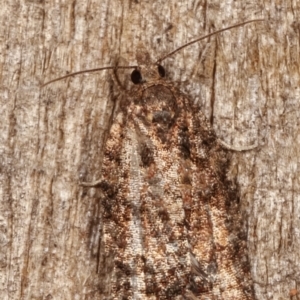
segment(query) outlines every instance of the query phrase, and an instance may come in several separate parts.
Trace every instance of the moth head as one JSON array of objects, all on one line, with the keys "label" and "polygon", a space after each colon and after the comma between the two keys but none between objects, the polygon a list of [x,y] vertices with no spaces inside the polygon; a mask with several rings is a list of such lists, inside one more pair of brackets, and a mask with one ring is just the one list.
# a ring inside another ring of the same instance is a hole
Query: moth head
[{"label": "moth head", "polygon": [[161,78],[165,77],[165,71],[164,67],[159,64],[155,64],[155,65],[140,66],[132,71],[131,76],[131,81],[135,84],[140,84],[151,81],[152,80],[157,80]]}]

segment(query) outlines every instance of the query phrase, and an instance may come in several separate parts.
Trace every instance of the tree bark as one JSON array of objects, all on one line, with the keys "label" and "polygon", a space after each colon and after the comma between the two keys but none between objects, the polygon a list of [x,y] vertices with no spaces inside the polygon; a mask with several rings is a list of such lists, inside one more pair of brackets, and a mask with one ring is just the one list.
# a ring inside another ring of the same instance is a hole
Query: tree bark
[{"label": "tree bark", "polygon": [[[0,272],[1,276],[0,291],[1,299],[102,299],[97,269],[99,253],[99,193],[97,189],[85,190],[78,184],[82,178],[97,179],[100,174],[104,138],[111,120],[114,101],[121,91],[111,71],[75,76],[41,88],[44,82],[74,71],[119,64],[136,65],[136,50],[141,42],[148,50],[153,60],[202,35],[250,19],[265,18],[266,22],[254,23],[219,34],[180,51],[164,62],[168,77],[196,102],[211,121],[219,138],[233,148],[246,148],[257,145],[252,151],[234,151],[229,176],[236,179],[240,192],[241,209],[248,227],[248,245],[256,299],[295,299],[299,282],[300,240],[298,230],[300,226],[299,185],[299,81],[299,2],[235,1],[226,3],[199,1],[80,1],[68,0],[57,2],[35,0],[19,1],[2,1],[0,24],[0,67],[1,73],[0,94],[2,115],[0,132],[1,182],[0,225]],[[118,70],[123,86],[130,87],[130,70]]]}]

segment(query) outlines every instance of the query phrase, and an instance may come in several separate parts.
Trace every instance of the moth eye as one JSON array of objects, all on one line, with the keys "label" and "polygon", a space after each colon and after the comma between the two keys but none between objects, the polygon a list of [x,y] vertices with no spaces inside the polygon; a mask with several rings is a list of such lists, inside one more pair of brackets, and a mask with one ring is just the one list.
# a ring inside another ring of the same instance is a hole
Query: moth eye
[{"label": "moth eye", "polygon": [[160,65],[158,65],[158,70],[159,74],[161,77],[165,77],[165,71],[164,67],[163,67]]},{"label": "moth eye", "polygon": [[131,79],[134,84],[138,84],[141,83],[142,79],[142,77],[140,71],[139,71],[135,69],[131,74]]}]

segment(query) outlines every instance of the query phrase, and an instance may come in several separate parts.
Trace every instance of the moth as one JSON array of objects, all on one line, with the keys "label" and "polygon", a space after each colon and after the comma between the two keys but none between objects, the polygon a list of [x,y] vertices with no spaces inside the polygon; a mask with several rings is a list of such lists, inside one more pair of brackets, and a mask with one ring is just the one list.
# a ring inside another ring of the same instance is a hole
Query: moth
[{"label": "moth", "polygon": [[[137,56],[138,66],[122,67],[117,68],[133,68],[131,79],[135,85],[120,99],[118,111],[109,132],[104,149],[104,155],[100,179],[94,182],[82,182],[82,186],[99,188],[101,192],[101,233],[99,267],[99,275],[102,280],[103,299],[234,299],[232,300],[255,299],[247,255],[246,239],[240,232],[241,217],[238,212],[237,193],[226,176],[229,159],[228,152],[219,141],[212,127],[204,115],[188,96],[183,94],[173,82],[165,79],[165,71],[161,64],[163,60],[181,49],[210,36],[235,27],[264,20],[251,20],[246,22],[234,25],[209,34],[186,44],[151,64],[149,54],[145,51],[140,51]],[[45,84],[83,73],[116,68],[104,67],[70,74],[53,80]]]}]

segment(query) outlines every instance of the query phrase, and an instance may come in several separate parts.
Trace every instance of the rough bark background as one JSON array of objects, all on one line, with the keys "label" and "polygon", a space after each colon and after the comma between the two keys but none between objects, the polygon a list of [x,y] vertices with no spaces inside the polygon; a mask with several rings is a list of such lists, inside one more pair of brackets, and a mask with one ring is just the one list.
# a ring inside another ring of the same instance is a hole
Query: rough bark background
[{"label": "rough bark background", "polygon": [[[78,76],[41,88],[42,82],[76,71],[99,66],[112,66],[118,63],[136,65],[135,52],[140,41],[146,46],[154,60],[181,45],[204,34],[245,20],[264,17],[267,22],[252,24],[226,32],[185,49],[164,62],[169,77],[197,102],[211,120],[219,138],[236,149],[258,144],[254,151],[234,152],[230,176],[235,177],[240,187],[241,205],[248,228],[248,243],[257,299],[300,299],[296,295],[300,279],[300,246],[299,151],[300,135],[299,128],[300,106],[299,30],[300,1],[183,1],[65,0],[58,1],[28,0],[0,0],[0,94],[1,104],[0,155],[1,177],[0,228],[0,299],[102,299],[96,272],[99,240],[98,221],[98,192],[95,188],[87,191],[78,185],[80,178],[92,180],[100,177],[102,140],[107,128],[114,100],[120,91],[110,71]],[[129,79],[130,72],[118,71],[126,86],[130,85]]]}]

